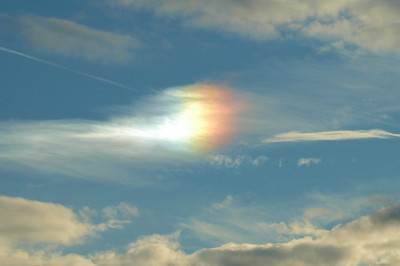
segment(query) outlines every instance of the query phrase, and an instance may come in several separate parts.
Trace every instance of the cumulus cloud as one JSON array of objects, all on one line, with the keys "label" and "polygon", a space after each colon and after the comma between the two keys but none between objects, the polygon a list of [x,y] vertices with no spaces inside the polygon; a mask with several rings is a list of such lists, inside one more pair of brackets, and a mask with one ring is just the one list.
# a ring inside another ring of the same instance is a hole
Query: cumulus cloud
[{"label": "cumulus cloud", "polygon": [[22,198],[17,198],[0,196],[0,227],[0,243],[4,243],[9,246],[24,244],[29,244],[62,245],[67,246],[82,243],[86,237],[94,236],[97,233],[113,228],[122,229],[124,224],[130,222],[129,218],[138,217],[138,210],[136,206],[122,202],[115,206],[108,206],[103,209],[107,219],[105,222],[98,224],[93,224],[90,218],[98,213],[95,210],[85,207],[79,210],[79,216],[71,209],[59,204],[35,201]]},{"label": "cumulus cloud", "polygon": [[[89,216],[96,215],[96,211],[86,207],[79,211],[79,216],[71,209],[59,204],[57,204],[4,196],[0,196],[0,265],[7,265],[23,266],[28,265],[53,265],[57,266],[66,265],[92,266],[97,265],[88,258],[77,254],[62,254],[58,249],[59,246],[71,246],[79,244],[83,244],[85,239],[110,228],[121,228],[122,224],[128,222],[119,220],[114,217],[104,223],[96,224],[91,223]],[[126,203],[121,203],[115,207],[126,215],[133,216],[137,215],[137,208]],[[113,206],[105,208],[113,208]]]},{"label": "cumulus cloud", "polygon": [[107,0],[111,5],[116,6],[153,9],[157,14],[165,16],[177,16],[182,18],[187,25],[198,27],[216,29],[229,32],[256,39],[289,38],[296,34],[326,40],[333,43],[341,41],[374,51],[399,51],[400,35],[398,24],[399,20],[398,14],[400,9],[400,4],[395,1],[386,0],[382,1],[364,0],[350,1],[346,0],[323,2],[314,0],[300,1],[273,1],[251,0],[245,1],[223,0],[200,2],[195,0],[185,1],[166,0],[161,2],[153,0],[121,0],[115,1]]},{"label": "cumulus cloud", "polygon": [[113,33],[95,29],[67,20],[56,18],[48,18],[36,16],[24,16],[19,19],[20,31],[21,35],[37,50],[45,53],[82,58],[91,61],[101,61],[107,63],[119,63],[128,61],[133,58],[133,51],[139,47],[139,42],[131,36],[117,33]]},{"label": "cumulus cloud", "polygon": [[98,266],[118,265],[161,265],[175,265],[180,266],[190,265],[191,263],[186,254],[179,249],[179,243],[177,240],[179,235],[179,231],[171,235],[155,235],[143,237],[137,241],[130,244],[124,253],[118,253],[114,251],[99,253],[92,255],[91,258]]},{"label": "cumulus cloud", "polygon": [[[398,252],[400,245],[400,206],[396,205],[381,209],[372,214],[360,217],[344,225],[340,225],[310,237],[303,237],[277,243],[258,244],[240,243],[229,243],[218,247],[201,249],[191,254],[187,254],[181,250],[178,239],[180,232],[169,235],[154,235],[142,237],[128,245],[125,251],[119,252],[112,250],[83,255],[73,254],[65,254],[53,249],[44,250],[39,245],[28,250],[13,245],[22,241],[31,241],[31,243],[52,243],[69,245],[76,244],[76,240],[87,234],[88,230],[82,230],[85,226],[70,209],[60,205],[27,200],[19,198],[12,198],[1,196],[0,201],[0,212],[6,212],[0,222],[0,263],[6,265],[80,265],[84,266],[101,265],[205,265],[317,265],[397,265],[400,261],[400,256]],[[287,226],[284,224],[272,226],[277,230],[289,230],[301,233],[309,229],[314,229],[308,224],[300,224]]]},{"label": "cumulus cloud", "polygon": [[89,259],[77,254],[70,254],[64,255],[59,253],[53,252],[47,252],[42,250],[36,251],[28,251],[20,249],[13,249],[6,246],[0,246],[1,250],[0,255],[0,263],[4,265],[15,266],[29,266],[33,265],[54,266],[65,266],[69,265],[90,266],[95,266],[95,264]]},{"label": "cumulus cloud", "polygon": [[311,165],[312,164],[319,164],[321,161],[321,159],[317,158],[300,158],[298,161],[298,166],[307,166],[307,167]]},{"label": "cumulus cloud", "polygon": [[[400,206],[395,206],[378,211],[373,214],[359,218],[345,225],[336,227],[316,238],[307,237],[276,244],[271,243],[258,245],[229,243],[216,248],[200,250],[189,256],[177,249],[178,243],[173,240],[166,241],[164,237],[156,236],[141,240],[134,245],[135,249],[128,248],[127,252],[122,254],[114,253],[108,254],[109,263],[114,260],[115,265],[129,264],[150,265],[157,262],[161,265],[173,264],[178,265],[296,265],[354,265],[365,264],[374,265],[378,264],[389,265],[396,265],[399,261],[400,257],[397,251],[400,246],[399,235],[400,220],[398,215]],[[138,255],[145,250],[152,255],[145,258]],[[97,255],[92,258],[101,258],[100,261],[107,257]]]},{"label": "cumulus cloud", "polygon": [[391,133],[383,130],[377,129],[371,130],[348,130],[332,131],[312,132],[308,133],[296,132],[291,132],[278,134],[270,138],[264,140],[265,143],[282,142],[287,142],[310,141],[337,141],[341,140],[362,139],[371,139],[375,138],[382,139],[397,137],[400,137],[400,134]]},{"label": "cumulus cloud", "polygon": [[0,228],[0,240],[8,243],[15,244],[40,243],[70,245],[75,244],[82,241],[85,236],[93,235],[95,231],[95,227],[90,224],[82,222],[76,214],[70,209],[58,204],[40,202],[28,200],[21,198],[15,198],[0,196]]},{"label": "cumulus cloud", "polygon": [[259,156],[254,158],[250,156],[244,155],[233,157],[225,155],[217,154],[219,155],[213,155],[209,157],[209,160],[211,164],[216,166],[218,167],[237,168],[244,164],[255,166],[255,167],[263,165],[264,163],[268,161],[268,157],[264,156]]}]

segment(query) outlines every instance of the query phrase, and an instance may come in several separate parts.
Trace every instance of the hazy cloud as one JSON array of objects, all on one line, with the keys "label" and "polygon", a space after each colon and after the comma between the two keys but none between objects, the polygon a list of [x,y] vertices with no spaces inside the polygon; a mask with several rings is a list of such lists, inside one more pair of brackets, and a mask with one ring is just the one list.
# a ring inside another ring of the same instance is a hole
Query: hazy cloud
[{"label": "hazy cloud", "polygon": [[[166,169],[166,165],[188,164],[207,160],[210,153],[229,143],[236,133],[241,129],[236,117],[241,117],[238,111],[241,107],[241,101],[228,100],[229,97],[234,98],[235,93],[231,90],[210,84],[196,84],[188,86],[168,89],[158,94],[145,97],[131,106],[113,108],[114,116],[105,121],[83,120],[18,121],[0,122],[0,156],[1,166],[20,170],[33,169],[46,173],[86,178],[96,178],[127,182],[136,185],[148,185],[155,181],[156,176],[147,174]],[[249,160],[249,164],[258,165],[265,161],[264,156]],[[138,174],[132,175],[132,169]]]},{"label": "hazy cloud", "polygon": [[[235,145],[239,143],[253,142],[262,135],[288,131],[292,129],[325,128],[332,120],[320,118],[322,124],[312,123],[307,112],[300,114],[294,110],[288,110],[273,97],[235,90],[216,85],[199,83],[187,86],[167,89],[159,93],[141,98],[131,105],[110,109],[115,114],[104,121],[84,120],[14,121],[0,122],[0,157],[1,167],[21,170],[32,169],[46,173],[86,178],[113,180],[119,182],[128,182],[137,186],[153,184],[156,180],[155,171],[161,172],[168,168],[172,171],[180,171],[189,165],[201,162],[206,162],[217,167],[236,168],[247,165],[257,167],[266,163],[269,159],[263,155],[259,156],[220,154],[227,145]],[[266,143],[277,142],[399,137],[399,135],[380,130],[351,131],[326,131],[309,133],[291,132],[276,135],[263,141]],[[134,168],[135,175],[131,175]]]},{"label": "hazy cloud", "polygon": [[112,33],[95,29],[67,20],[56,18],[48,18],[36,16],[24,16],[19,19],[20,30],[22,35],[36,50],[46,53],[81,58],[92,61],[101,61],[107,63],[117,63],[129,61],[133,58],[133,51],[138,48],[139,42],[131,36],[117,33]]},{"label": "hazy cloud", "polygon": [[232,204],[233,200],[233,197],[231,195],[227,195],[225,199],[221,202],[216,203],[212,205],[212,208],[217,210],[224,209],[228,207]]},{"label": "hazy cloud", "polygon": [[379,1],[367,0],[357,0],[353,1],[343,0],[331,2],[310,0],[304,1],[273,1],[251,0],[245,1],[223,0],[200,2],[195,0],[183,1],[168,0],[160,2],[153,0],[121,0],[115,1],[107,0],[112,5],[126,7],[131,6],[152,9],[158,14],[163,15],[180,17],[189,25],[204,28],[211,28],[234,33],[256,39],[289,38],[297,34],[325,40],[329,42],[336,43],[341,40],[347,43],[375,51],[399,51],[400,35],[398,24],[400,20],[398,16],[400,6],[399,2],[388,0]]},{"label": "hazy cloud", "polygon": [[137,217],[139,216],[139,212],[137,207],[128,203],[124,202],[122,202],[117,205],[113,206],[108,206],[102,209],[102,212],[105,217],[111,219],[119,219],[119,217],[128,218],[133,217]]}]

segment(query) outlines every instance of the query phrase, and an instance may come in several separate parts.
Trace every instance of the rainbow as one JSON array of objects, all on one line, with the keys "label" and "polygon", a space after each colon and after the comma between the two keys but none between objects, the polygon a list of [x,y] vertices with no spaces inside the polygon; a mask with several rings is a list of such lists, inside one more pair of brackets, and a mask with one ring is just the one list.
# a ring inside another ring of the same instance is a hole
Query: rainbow
[{"label": "rainbow", "polygon": [[237,117],[242,108],[242,106],[231,89],[225,87],[209,84],[196,84],[179,88],[168,91],[169,95],[177,99],[177,105],[173,109],[178,110],[165,118],[163,123],[158,126],[157,134],[160,138],[176,142],[182,143],[192,150],[201,152],[211,150],[228,144],[237,132]]}]

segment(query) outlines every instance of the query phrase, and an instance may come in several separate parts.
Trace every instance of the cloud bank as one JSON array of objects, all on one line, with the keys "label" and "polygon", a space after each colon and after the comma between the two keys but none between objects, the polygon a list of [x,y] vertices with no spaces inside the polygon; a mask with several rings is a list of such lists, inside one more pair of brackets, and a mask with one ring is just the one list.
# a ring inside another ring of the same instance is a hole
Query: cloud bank
[{"label": "cloud bank", "polygon": [[400,30],[398,26],[400,20],[397,14],[400,12],[400,2],[388,0],[379,1],[367,0],[343,0],[331,2],[313,0],[277,1],[249,0],[244,1],[222,0],[201,2],[196,0],[182,1],[169,0],[160,2],[155,0],[120,0],[116,1],[106,0],[113,6],[143,8],[150,9],[160,16],[172,16],[179,17],[188,25],[202,28],[219,30],[237,34],[259,40],[272,39],[278,38],[283,39],[291,38],[296,35],[320,39],[332,44],[331,47],[341,47],[345,44],[355,45],[375,52],[386,51],[400,52]]},{"label": "cloud bank", "polygon": [[[91,231],[85,225],[79,221],[71,210],[63,206],[50,203],[45,203],[18,198],[0,196],[0,211],[15,214],[0,221],[0,229],[2,233],[0,237],[0,263],[6,265],[83,265],[190,265],[196,266],[215,265],[348,265],[357,265],[361,264],[376,265],[397,265],[400,261],[400,256],[398,252],[400,245],[400,206],[397,205],[381,209],[372,214],[360,217],[344,225],[339,225],[314,237],[304,237],[280,243],[254,244],[240,243],[230,243],[214,248],[207,248],[199,250],[191,254],[187,254],[181,250],[178,240],[179,232],[169,235],[155,235],[143,237],[132,243],[122,252],[111,250],[84,255],[72,254],[64,254],[56,249],[43,249],[39,246],[34,246],[27,251],[22,247],[14,245],[24,238],[28,239],[31,244],[51,243],[71,245]],[[232,199],[229,195],[224,201],[226,206],[231,205]]]}]

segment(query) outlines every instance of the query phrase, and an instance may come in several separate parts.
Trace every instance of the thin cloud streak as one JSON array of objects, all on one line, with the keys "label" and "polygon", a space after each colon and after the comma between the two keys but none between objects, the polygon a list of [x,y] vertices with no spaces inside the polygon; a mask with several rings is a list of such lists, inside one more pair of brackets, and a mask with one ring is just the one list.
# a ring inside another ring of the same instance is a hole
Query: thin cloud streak
[{"label": "thin cloud streak", "polygon": [[400,138],[400,134],[391,133],[383,130],[377,129],[371,130],[363,130],[353,131],[349,130],[331,131],[314,132],[308,133],[297,132],[295,131],[286,133],[278,134],[270,138],[264,140],[263,143],[288,142],[313,141],[338,141],[342,140],[363,139],[371,139],[375,138],[380,139],[384,139],[391,138],[395,137]]},{"label": "thin cloud streak", "polygon": [[28,15],[18,18],[19,32],[22,37],[38,51],[48,54],[58,55],[82,59],[93,62],[101,62],[106,64],[125,63],[130,62],[134,57],[134,51],[140,47],[139,41],[130,35],[106,31],[93,28],[68,20],[52,17],[45,17]]},{"label": "thin cloud streak", "polygon": [[34,61],[58,68],[83,76],[96,80],[110,84],[125,89],[137,91],[137,89],[135,89],[126,85],[107,79],[101,77],[77,70],[57,64],[52,62],[35,57],[30,55],[0,46],[0,50],[4,52],[20,56]]}]

